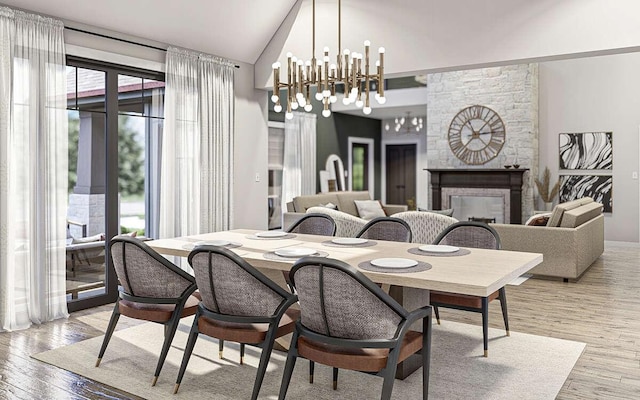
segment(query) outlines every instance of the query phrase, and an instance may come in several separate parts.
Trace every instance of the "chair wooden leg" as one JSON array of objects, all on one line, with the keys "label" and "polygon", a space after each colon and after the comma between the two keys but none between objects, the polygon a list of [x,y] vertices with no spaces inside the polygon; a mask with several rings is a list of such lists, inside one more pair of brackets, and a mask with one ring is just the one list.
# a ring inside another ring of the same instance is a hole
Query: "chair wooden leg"
[{"label": "chair wooden leg", "polygon": [[510,332],[508,318],[506,295],[505,287],[504,289],[504,287],[499,290],[499,298],[501,306],[506,333],[507,336],[510,336]]},{"label": "chair wooden leg", "polygon": [[309,383],[312,384],[313,384],[314,378],[314,372],[315,362],[311,361],[309,361]]},{"label": "chair wooden leg", "polygon": [[165,335],[163,347],[161,352],[153,379],[152,386],[156,385],[158,378],[169,350],[170,350],[171,344],[177,330],[178,325],[180,320],[180,316],[181,310],[175,310],[172,319],[165,327]]},{"label": "chair wooden leg", "polygon": [[437,306],[433,306],[433,308],[437,322],[438,325],[440,325],[440,319],[439,310]]},{"label": "chair wooden leg", "polygon": [[244,363],[245,348],[245,344],[244,343],[240,343],[240,365],[243,365]]},{"label": "chair wooden leg", "polygon": [[488,357],[488,298],[483,296],[482,301],[482,317],[483,335],[484,357]]},{"label": "chair wooden leg", "polygon": [[298,335],[297,331],[294,331],[286,362],[282,380],[279,393],[278,400],[285,400],[286,395],[290,382],[291,378],[295,365],[297,357],[297,341]]},{"label": "chair wooden leg", "polygon": [[219,344],[219,358],[222,359],[223,357],[224,344],[224,340],[220,339],[218,340]]},{"label": "chair wooden leg", "polygon": [[333,370],[333,390],[337,390],[338,375],[339,369],[334,367]]},{"label": "chair wooden leg", "polygon": [[109,323],[107,330],[106,330],[102,345],[96,362],[95,367],[99,367],[100,364],[105,352],[116,326],[119,319],[120,314],[119,309],[119,305],[118,301],[116,301]]},{"label": "chair wooden leg", "polygon": [[262,352],[256,376],[255,380],[254,387],[251,399],[253,400],[257,400],[258,396],[264,377],[270,358],[274,343],[277,326],[275,326],[270,328],[263,343],[262,348]]},{"label": "chair wooden leg", "polygon": [[177,393],[187,367],[188,363],[196,342],[199,334],[198,325],[198,315],[196,315],[189,336],[184,352],[182,362],[180,367],[179,372],[174,389],[174,394]]},{"label": "chair wooden leg", "polygon": [[423,386],[423,400],[427,400],[428,398],[429,379],[430,373],[431,346],[432,324],[432,318],[430,315],[423,319],[423,331],[422,354]]}]

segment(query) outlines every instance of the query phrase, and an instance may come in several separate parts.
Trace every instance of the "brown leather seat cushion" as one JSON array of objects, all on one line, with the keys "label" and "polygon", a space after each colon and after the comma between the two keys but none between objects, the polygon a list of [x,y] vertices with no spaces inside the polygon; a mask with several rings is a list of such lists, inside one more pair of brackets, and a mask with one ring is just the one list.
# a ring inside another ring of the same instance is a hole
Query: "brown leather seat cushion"
[{"label": "brown leather seat cushion", "polygon": [[[170,304],[150,304],[133,302],[125,300],[119,300],[119,309],[121,314],[133,318],[163,323],[170,320],[176,305]],[[182,311],[181,318],[195,314],[201,297],[197,291],[188,298],[184,308]]]},{"label": "brown leather seat cushion", "polygon": [[[304,337],[300,337],[298,341],[298,351],[300,356],[319,363],[330,366],[345,369],[370,372],[377,372],[381,370],[386,366],[389,349],[377,349],[369,348],[365,349],[349,348],[342,347],[316,342]],[[419,351],[422,347],[422,333],[414,331],[408,331],[402,341],[398,362],[403,361],[411,355]]]},{"label": "brown leather seat cushion", "polygon": [[[441,303],[446,304],[466,307],[481,308],[481,301],[482,297],[469,295],[430,291],[430,303]],[[497,298],[500,292],[496,291],[487,298],[491,301]]]},{"label": "brown leather seat cushion", "polygon": [[[236,323],[217,321],[204,317],[200,317],[198,321],[198,326],[199,332],[215,338],[241,343],[255,344],[263,342],[266,336],[269,324],[265,323],[257,324],[250,324]],[[282,317],[276,333],[276,338],[287,334],[293,332],[295,322],[300,316],[300,310],[289,308]]]}]

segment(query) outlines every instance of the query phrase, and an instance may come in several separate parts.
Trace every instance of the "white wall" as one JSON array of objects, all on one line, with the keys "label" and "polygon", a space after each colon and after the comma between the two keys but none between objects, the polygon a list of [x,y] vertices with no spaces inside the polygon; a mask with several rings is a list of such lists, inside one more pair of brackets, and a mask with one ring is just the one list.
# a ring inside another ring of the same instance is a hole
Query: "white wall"
[{"label": "white wall", "polygon": [[540,170],[548,166],[554,178],[558,177],[559,155],[559,133],[596,132],[613,131],[613,214],[605,214],[605,239],[614,241],[639,242],[639,195],[638,180],[632,178],[632,173],[640,169],[638,162],[640,115],[640,97],[638,93],[640,86],[640,53],[632,53],[543,63],[539,64],[540,112],[539,116],[540,130]]},{"label": "white wall", "polygon": [[[640,47],[640,25],[637,20],[640,4],[637,0],[500,0],[469,0],[445,1],[439,0],[349,0],[342,5],[342,46],[353,51],[363,52],[363,40],[371,40],[374,55],[379,46],[386,47],[385,70],[387,75],[406,75],[413,72],[430,72],[511,63],[527,60],[557,59],[566,55],[596,52],[625,51]],[[278,60],[286,66],[286,53],[290,52],[305,60],[311,58],[311,0],[299,0],[256,63],[256,87],[262,88],[271,87],[271,64]],[[334,63],[337,45],[337,5],[335,0],[316,0],[316,57],[320,57],[324,46],[330,46],[330,58]],[[285,77],[287,68],[283,68],[281,78]]]}]

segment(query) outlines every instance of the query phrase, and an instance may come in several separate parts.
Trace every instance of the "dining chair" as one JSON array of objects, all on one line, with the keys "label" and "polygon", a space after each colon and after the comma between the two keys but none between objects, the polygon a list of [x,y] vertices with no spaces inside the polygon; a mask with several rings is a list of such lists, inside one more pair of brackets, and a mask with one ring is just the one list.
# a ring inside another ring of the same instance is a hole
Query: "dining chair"
[{"label": "dining chair", "polygon": [[[430,302],[433,307],[438,325],[440,324],[439,307],[450,308],[481,313],[482,314],[484,357],[488,357],[488,303],[496,299],[500,301],[507,336],[510,336],[505,288],[503,287],[486,297],[435,291],[430,291]],[[435,244],[449,245],[463,247],[490,249],[500,250],[501,246],[499,235],[494,229],[485,223],[469,221],[467,222],[459,222],[448,227],[435,239]]]},{"label": "dining chair", "polygon": [[110,240],[108,247],[114,264],[116,274],[121,286],[119,293],[119,299],[115,304],[95,366],[99,367],[120,316],[124,315],[131,318],[164,324],[164,341],[151,386],[155,386],[181,318],[195,314],[199,300],[194,277],[169,261],[139,239],[125,236],[116,236]]},{"label": "dining chair", "polygon": [[327,236],[334,236],[336,231],[336,225],[333,219],[328,215],[317,213],[311,213],[305,215],[288,229],[287,232],[292,233],[307,234]]},{"label": "dining chair", "polygon": [[[384,377],[381,399],[390,399],[394,383],[397,364],[420,351],[423,371],[423,400],[428,397],[431,338],[431,305],[409,312],[375,284],[355,268],[339,260],[317,257],[306,257],[296,262],[292,268],[292,282],[298,294],[301,315],[296,324],[286,363],[279,395],[280,400],[285,399],[297,357],[302,357],[314,362],[333,367],[335,375],[338,368],[365,372]],[[411,324],[421,320],[423,333],[409,330]],[[337,384],[337,376],[334,375],[334,390]]]},{"label": "dining chair", "polygon": [[412,232],[412,243],[432,244],[439,234],[447,227],[457,222],[457,219],[444,215],[430,212],[418,211],[407,211],[394,214],[393,217],[401,219],[408,223]]},{"label": "dining chair", "polygon": [[240,365],[244,364],[245,344],[263,348],[253,387],[251,399],[257,399],[274,344],[275,339],[290,333],[294,330],[294,323],[300,316],[299,310],[290,308],[297,300],[296,296],[288,292],[269,279],[246,261],[234,253],[222,247],[214,246],[198,246],[188,255],[188,260],[193,269],[201,297],[187,343],[174,390],[174,394],[178,392],[181,383],[198,336],[202,334],[218,339],[221,359],[224,341],[240,342]]},{"label": "dining chair", "polygon": [[368,223],[363,228],[356,236],[358,238],[363,238],[375,240],[380,240],[400,242],[411,242],[412,238],[412,232],[407,222],[398,218],[390,217],[380,217],[373,219]]}]

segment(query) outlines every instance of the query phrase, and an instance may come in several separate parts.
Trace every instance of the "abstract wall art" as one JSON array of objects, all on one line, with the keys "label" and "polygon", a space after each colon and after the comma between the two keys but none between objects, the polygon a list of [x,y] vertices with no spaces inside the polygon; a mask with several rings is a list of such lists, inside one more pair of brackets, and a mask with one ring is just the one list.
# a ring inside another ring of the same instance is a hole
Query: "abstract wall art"
[{"label": "abstract wall art", "polygon": [[588,133],[560,133],[559,138],[559,168],[571,170],[611,170],[613,165],[613,159],[612,132],[590,132]]},{"label": "abstract wall art", "polygon": [[612,186],[613,180],[611,175],[565,175],[560,177],[562,181],[559,196],[559,202],[565,202],[581,198],[587,196],[593,198],[595,201],[603,204],[603,212],[612,213]]}]

